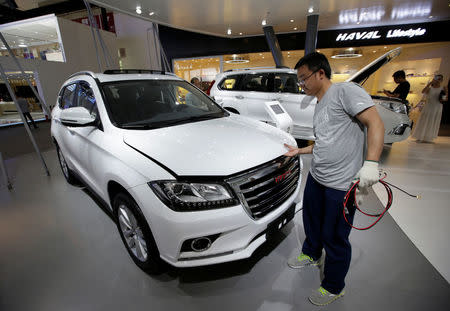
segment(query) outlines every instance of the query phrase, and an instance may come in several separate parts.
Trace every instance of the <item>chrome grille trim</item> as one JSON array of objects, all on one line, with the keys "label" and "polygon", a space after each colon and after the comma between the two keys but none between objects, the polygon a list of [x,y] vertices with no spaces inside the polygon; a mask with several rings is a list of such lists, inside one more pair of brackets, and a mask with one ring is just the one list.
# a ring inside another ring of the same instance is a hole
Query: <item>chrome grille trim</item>
[{"label": "chrome grille trim", "polygon": [[283,203],[294,193],[300,180],[301,172],[301,164],[298,157],[288,157],[282,156],[258,168],[253,169],[225,180],[234,190],[249,216],[253,219],[260,219],[279,207]]}]

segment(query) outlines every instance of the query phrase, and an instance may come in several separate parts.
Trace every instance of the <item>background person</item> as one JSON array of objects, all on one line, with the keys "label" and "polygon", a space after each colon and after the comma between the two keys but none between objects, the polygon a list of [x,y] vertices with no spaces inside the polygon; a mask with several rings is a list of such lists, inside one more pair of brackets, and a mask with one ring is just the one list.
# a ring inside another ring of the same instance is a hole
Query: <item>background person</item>
[{"label": "background person", "polygon": [[422,110],[417,123],[413,130],[412,135],[418,142],[432,142],[438,135],[442,114],[443,106],[439,98],[440,94],[443,89],[448,96],[448,87],[442,86],[443,78],[442,74],[437,74],[425,87],[422,92],[426,97],[426,103]]},{"label": "background person", "polygon": [[38,127],[35,123],[30,113],[29,109],[28,102],[23,96],[19,95],[17,97],[17,102],[20,108],[25,120],[26,123],[27,121],[27,119],[31,122],[34,128],[37,129]]},{"label": "background person", "polygon": [[383,90],[384,94],[389,97],[399,98],[403,100],[406,100],[406,98],[410,90],[410,85],[406,78],[405,72],[402,70],[395,72],[392,77],[394,78],[394,82],[398,84],[394,91]]},{"label": "background person", "polygon": [[[362,193],[379,180],[378,161],[383,147],[384,127],[371,98],[360,85],[352,83],[340,83],[334,84],[330,81],[331,69],[328,60],[323,54],[314,52],[300,59],[296,66],[299,84],[307,94],[318,98],[313,120],[313,127],[316,138],[314,145],[301,148],[285,145],[289,150],[285,155],[290,156],[312,153],[313,157],[303,196],[303,221],[306,237],[300,254],[288,260],[288,265],[292,268],[300,268],[311,265],[318,265],[324,247],[325,253],[324,277],[319,289],[313,292],[309,299],[314,305],[325,305],[344,295],[345,279],[351,260],[351,246],[348,238],[351,228],[346,222],[342,213],[344,197],[356,174],[360,178],[359,189]],[[368,147],[365,162],[363,157],[364,139],[364,127],[366,127]],[[352,223],[355,209],[349,208],[348,220]]]}]

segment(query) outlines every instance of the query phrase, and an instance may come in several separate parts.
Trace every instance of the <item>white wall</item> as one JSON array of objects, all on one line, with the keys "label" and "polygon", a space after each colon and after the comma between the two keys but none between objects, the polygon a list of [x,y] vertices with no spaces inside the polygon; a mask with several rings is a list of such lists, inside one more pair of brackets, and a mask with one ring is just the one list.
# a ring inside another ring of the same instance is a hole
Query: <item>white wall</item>
[{"label": "white wall", "polygon": [[[66,62],[54,62],[35,59],[26,59],[18,58],[25,71],[32,71],[37,73],[42,91],[40,95],[48,105],[55,105],[57,95],[61,85],[72,73],[89,70],[95,72],[99,72],[95,49],[91,32],[89,27],[85,25],[61,18],[57,18],[59,26]],[[111,68],[119,68],[117,52],[116,34],[100,30],[103,39],[110,53],[113,63]],[[0,57],[0,62],[6,71],[17,71],[19,70],[11,57]],[[105,62],[102,60],[102,70],[106,69]],[[102,53],[101,49],[97,41],[99,52]]]},{"label": "white wall", "polygon": [[153,35],[153,24],[150,22],[120,13],[114,13],[114,18],[118,48],[124,48],[126,56],[120,58],[123,69],[149,69],[162,70],[161,65],[159,49],[159,41],[156,41]]}]

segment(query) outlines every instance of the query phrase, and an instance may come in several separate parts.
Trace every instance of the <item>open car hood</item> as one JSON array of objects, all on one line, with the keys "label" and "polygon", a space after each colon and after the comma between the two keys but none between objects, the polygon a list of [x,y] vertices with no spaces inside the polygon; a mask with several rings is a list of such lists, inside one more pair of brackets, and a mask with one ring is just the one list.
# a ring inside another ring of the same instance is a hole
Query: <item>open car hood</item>
[{"label": "open car hood", "polygon": [[348,82],[354,82],[360,84],[364,82],[368,77],[376,71],[383,66],[388,63],[399,55],[400,55],[402,49],[403,48],[399,47],[389,51],[366,66],[360,70],[352,76],[345,81]]}]

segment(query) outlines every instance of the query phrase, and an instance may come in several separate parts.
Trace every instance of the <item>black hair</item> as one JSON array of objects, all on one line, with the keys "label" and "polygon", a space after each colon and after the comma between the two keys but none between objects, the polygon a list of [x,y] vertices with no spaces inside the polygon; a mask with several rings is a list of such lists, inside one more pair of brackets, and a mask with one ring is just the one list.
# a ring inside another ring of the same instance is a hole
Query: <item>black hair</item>
[{"label": "black hair", "polygon": [[331,80],[331,68],[329,63],[328,60],[324,54],[317,52],[313,52],[311,53],[306,55],[299,60],[293,69],[297,69],[302,66],[305,65],[307,66],[309,70],[314,71],[312,72],[317,71],[321,69],[323,69],[327,78]]},{"label": "black hair", "polygon": [[393,74],[394,79],[395,78],[401,78],[405,79],[406,77],[405,71],[401,70],[397,71]]},{"label": "black hair", "polygon": [[196,80],[197,81],[200,81],[200,79],[196,77],[193,77],[190,81],[191,84],[194,84]]}]

